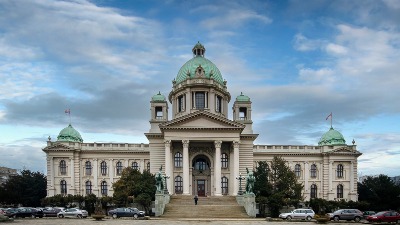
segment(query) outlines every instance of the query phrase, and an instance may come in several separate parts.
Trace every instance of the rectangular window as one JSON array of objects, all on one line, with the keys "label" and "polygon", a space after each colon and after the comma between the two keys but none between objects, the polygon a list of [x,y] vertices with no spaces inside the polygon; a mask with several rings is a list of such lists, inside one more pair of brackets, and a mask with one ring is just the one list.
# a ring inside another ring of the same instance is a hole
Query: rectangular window
[{"label": "rectangular window", "polygon": [[246,120],[247,114],[247,108],[243,107],[240,107],[239,110],[239,119],[242,120]]},{"label": "rectangular window", "polygon": [[216,112],[221,113],[222,113],[222,97],[218,96],[216,98]]},{"label": "rectangular window", "polygon": [[156,108],[155,106],[155,115],[157,120],[159,120],[163,119],[163,113],[162,108],[161,106],[157,106]]},{"label": "rectangular window", "polygon": [[206,108],[205,96],[205,92],[196,92],[195,95],[195,108],[198,109],[202,110],[202,109]]},{"label": "rectangular window", "polygon": [[182,112],[185,111],[184,106],[185,105],[184,102],[184,95],[182,95],[178,97],[178,112]]}]

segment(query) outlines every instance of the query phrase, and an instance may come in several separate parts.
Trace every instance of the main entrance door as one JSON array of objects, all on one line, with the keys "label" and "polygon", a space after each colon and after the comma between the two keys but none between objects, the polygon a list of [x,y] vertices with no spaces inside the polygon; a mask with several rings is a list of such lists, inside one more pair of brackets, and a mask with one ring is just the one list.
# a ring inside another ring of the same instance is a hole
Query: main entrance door
[{"label": "main entrance door", "polygon": [[197,192],[198,196],[205,196],[205,180],[197,180]]}]

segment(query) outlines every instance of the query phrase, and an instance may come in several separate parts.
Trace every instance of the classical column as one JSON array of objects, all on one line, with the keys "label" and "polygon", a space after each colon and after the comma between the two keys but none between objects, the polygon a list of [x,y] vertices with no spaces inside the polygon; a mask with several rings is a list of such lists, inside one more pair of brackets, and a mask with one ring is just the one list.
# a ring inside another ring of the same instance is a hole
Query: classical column
[{"label": "classical column", "polygon": [[[239,177],[239,147],[240,143],[239,141],[235,141],[233,142],[234,150],[233,159],[234,163],[233,168],[234,178]],[[239,185],[238,182],[234,182],[233,191],[234,195],[237,195],[239,189]]]},{"label": "classical column", "polygon": [[145,166],[144,159],[141,159],[139,163],[141,164],[139,164],[140,172],[143,173]]},{"label": "classical column", "polygon": [[95,158],[93,160],[93,174],[95,189],[98,189],[99,184],[98,183],[98,160],[99,159]]},{"label": "classical column", "polygon": [[350,193],[354,193],[354,184],[355,183],[354,176],[354,163],[355,162],[351,161],[350,166]]},{"label": "classical column", "polygon": [[[70,169],[71,183],[70,185],[71,189],[75,189],[74,184],[75,186],[74,166],[74,159],[72,158],[70,158]],[[72,193],[70,194],[74,194],[76,193]]]},{"label": "classical column", "polygon": [[308,182],[309,180],[309,174],[310,172],[309,168],[309,164],[308,162],[304,162],[304,180],[305,192],[308,192],[309,188]]},{"label": "classical column", "polygon": [[183,146],[183,195],[189,195],[189,187],[190,183],[189,176],[189,153],[188,149],[189,145],[189,140],[182,140]]},{"label": "classical column", "polygon": [[110,159],[109,162],[110,166],[109,164],[109,169],[108,173],[109,172],[110,181],[111,185],[114,181],[113,182],[114,172],[113,159]]},{"label": "classical column", "polygon": [[221,193],[221,147],[222,141],[215,141],[215,163],[214,175],[215,179],[215,196],[219,196],[223,195]]},{"label": "classical column", "polygon": [[[171,153],[170,149],[171,144],[171,140],[166,140],[164,141],[165,145],[165,174],[166,176],[170,176],[172,175],[171,173],[172,169],[171,162]],[[166,185],[169,192],[172,193],[172,187],[171,178],[169,181],[167,178],[166,183]]]},{"label": "classical column", "polygon": [[49,157],[50,159],[50,168],[49,175],[51,188],[54,188],[54,182],[55,174],[54,163],[54,159],[53,157]]},{"label": "classical column", "polygon": [[329,179],[328,183],[329,181],[328,185],[329,187],[329,191],[328,193],[332,192],[332,184],[333,178],[332,180],[333,172],[333,161],[329,161]]}]

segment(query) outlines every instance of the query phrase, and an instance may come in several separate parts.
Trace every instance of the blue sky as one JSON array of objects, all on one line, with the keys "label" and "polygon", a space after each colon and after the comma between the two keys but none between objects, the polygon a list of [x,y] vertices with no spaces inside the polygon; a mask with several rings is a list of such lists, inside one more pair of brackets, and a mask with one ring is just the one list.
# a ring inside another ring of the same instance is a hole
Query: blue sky
[{"label": "blue sky", "polygon": [[390,176],[400,175],[400,78],[400,1],[393,0],[333,1],[329,0],[287,1],[173,1],[138,0],[134,1],[100,0],[95,1],[13,0],[0,0],[0,166],[45,172],[45,155],[42,150],[49,135],[55,141],[60,130],[68,125],[69,119],[63,111],[70,107],[72,124],[81,134],[85,142],[101,142],[148,143],[144,133],[149,131],[150,98],[159,91],[167,96],[171,89],[173,80],[182,65],[192,57],[191,49],[199,40],[206,48],[206,57],[216,64],[226,81],[233,99],[242,92],[250,97],[253,104],[254,131],[260,134],[255,144],[298,145],[317,145],[319,138],[330,128],[330,122],[324,119],[333,111],[333,127],[343,134],[348,144],[354,139],[358,148],[363,154],[359,159],[359,175],[386,174]]}]

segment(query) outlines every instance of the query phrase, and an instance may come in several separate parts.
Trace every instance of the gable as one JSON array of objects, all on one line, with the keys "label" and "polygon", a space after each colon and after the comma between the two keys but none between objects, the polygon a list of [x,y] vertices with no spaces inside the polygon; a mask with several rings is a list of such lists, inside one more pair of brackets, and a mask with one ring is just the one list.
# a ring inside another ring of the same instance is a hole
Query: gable
[{"label": "gable", "polygon": [[349,147],[345,146],[346,147],[341,147],[328,152],[328,154],[354,154],[359,155],[357,154],[361,155],[362,154],[358,151],[351,148],[353,147]]},{"label": "gable", "polygon": [[74,149],[64,144],[58,143],[57,142],[52,145],[46,147],[42,150],[46,152],[47,151],[67,151],[72,150]]},{"label": "gable", "polygon": [[206,112],[199,111],[197,112],[180,117],[166,123],[160,125],[160,130],[173,129],[226,129],[243,130],[245,126],[243,124],[232,121],[223,117]]}]

